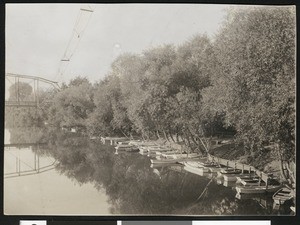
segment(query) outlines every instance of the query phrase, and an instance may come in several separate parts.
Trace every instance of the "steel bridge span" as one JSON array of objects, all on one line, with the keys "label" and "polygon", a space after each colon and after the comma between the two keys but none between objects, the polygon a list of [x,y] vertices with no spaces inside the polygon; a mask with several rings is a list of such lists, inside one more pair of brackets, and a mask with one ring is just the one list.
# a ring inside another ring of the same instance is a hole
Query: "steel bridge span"
[{"label": "steel bridge span", "polygon": [[[46,84],[55,89],[58,90],[60,89],[58,82],[36,76],[25,75],[9,73],[5,73],[5,82],[9,84],[14,86],[15,90],[15,96],[8,96],[11,97],[7,100],[5,100],[5,107],[39,107],[39,106],[41,102],[40,95],[41,89],[40,87],[41,83]],[[20,83],[26,81],[25,83],[33,83],[32,90],[32,98],[28,100],[22,99],[22,98],[20,94]],[[6,85],[6,89],[7,87],[9,85]]]}]

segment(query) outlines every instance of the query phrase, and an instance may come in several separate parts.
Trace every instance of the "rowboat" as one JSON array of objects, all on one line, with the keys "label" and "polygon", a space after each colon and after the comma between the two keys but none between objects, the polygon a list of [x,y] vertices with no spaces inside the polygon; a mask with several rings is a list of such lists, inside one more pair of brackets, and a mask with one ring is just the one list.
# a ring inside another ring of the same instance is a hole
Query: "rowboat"
[{"label": "rowboat", "polygon": [[174,159],[152,159],[150,160],[152,164],[170,164],[177,163],[178,160]]},{"label": "rowboat", "polygon": [[180,166],[180,164],[176,163],[168,163],[170,164],[166,163],[164,164],[151,164],[150,167],[153,168],[160,168],[165,167],[176,166]]},{"label": "rowboat", "polygon": [[148,147],[148,153],[152,155],[157,155],[157,153],[162,152],[166,152],[171,150],[170,148],[158,146],[156,147],[157,146],[153,147],[155,146],[152,147]]},{"label": "rowboat", "polygon": [[158,151],[163,152],[164,151],[168,151],[173,150],[171,148],[164,146],[156,145],[158,146],[148,146],[148,151],[154,151],[154,152]]},{"label": "rowboat", "polygon": [[129,140],[125,141],[124,140],[122,141],[116,141],[117,145],[122,145],[122,144],[126,145],[127,143],[127,145],[131,142]]},{"label": "rowboat", "polygon": [[137,145],[139,149],[143,151],[148,152],[148,147],[153,146],[157,146],[157,145],[151,142],[142,142],[142,143]]},{"label": "rowboat", "polygon": [[186,167],[187,166],[195,168],[204,168],[201,162],[199,161],[187,161],[183,163]]},{"label": "rowboat", "polygon": [[295,212],[296,214],[296,207],[295,206],[291,206],[290,208],[294,214]]},{"label": "rowboat", "polygon": [[205,174],[203,173],[207,173],[209,172],[208,168],[206,168],[202,166],[201,166],[200,162],[196,161],[185,161],[187,162],[183,162],[184,166],[185,166],[184,169],[189,172],[202,176]]},{"label": "rowboat", "polygon": [[234,174],[225,174],[227,175],[223,175],[224,181],[231,182],[233,182],[237,180],[237,176]]},{"label": "rowboat", "polygon": [[[170,155],[178,154],[181,153],[180,151],[176,150],[169,150],[171,151],[161,152],[157,152],[157,155],[161,155],[161,156],[166,158],[170,157]],[[187,152],[182,152],[182,153],[186,153]]]},{"label": "rowboat", "polygon": [[170,158],[176,159],[185,158],[190,158],[199,157],[201,156],[197,153],[183,154],[177,153],[179,154],[174,154],[170,155]]},{"label": "rowboat", "polygon": [[188,156],[190,157],[185,157],[173,159],[172,158],[168,159],[152,159],[150,160],[152,164],[166,164],[175,163],[187,161],[193,161],[198,160],[197,156],[191,157],[193,156]]},{"label": "rowboat", "polygon": [[280,205],[284,204],[286,202],[292,200],[293,196],[293,195],[292,191],[293,192],[290,188],[286,187],[282,187],[284,188],[279,189],[273,196],[274,203]]},{"label": "rowboat", "polygon": [[232,174],[238,174],[242,173],[242,170],[238,169],[230,168],[225,168],[221,169],[218,173],[218,176],[221,176],[227,174],[225,175]]},{"label": "rowboat", "polygon": [[279,190],[282,186],[280,185],[270,185],[268,186],[237,186],[236,189],[237,193],[248,194],[256,194],[269,193],[273,193]]},{"label": "rowboat", "polygon": [[236,183],[239,184],[243,184],[245,186],[258,186],[260,185],[259,180],[257,176],[250,176],[250,177],[246,175],[245,176],[241,174],[242,175],[237,176],[237,180]]},{"label": "rowboat", "polygon": [[120,151],[121,150],[126,150],[135,149],[136,150],[137,149],[138,151],[138,147],[131,145],[127,143],[126,144],[124,143],[120,144],[118,144],[115,148],[115,149]]},{"label": "rowboat", "polygon": [[184,170],[186,170],[186,171],[200,176],[204,176],[206,172],[207,173],[209,172],[204,169],[206,168],[201,167],[203,168],[194,168],[186,166],[184,166]]},{"label": "rowboat", "polygon": [[120,145],[118,145],[114,148],[118,151],[126,151],[126,149],[132,147],[127,145],[126,146]]},{"label": "rowboat", "polygon": [[260,184],[259,180],[257,179],[246,179],[240,178],[241,180],[241,184],[243,184],[245,186],[259,186]]},{"label": "rowboat", "polygon": [[218,167],[219,168],[220,167],[219,164],[218,164],[215,162],[211,162],[207,161],[209,162],[201,162],[202,166],[206,167],[210,167],[208,168],[213,167]]},{"label": "rowboat", "polygon": [[240,174],[236,176],[236,183],[239,184],[240,184],[243,179],[245,180],[256,179],[260,178],[256,175],[245,173],[247,174]]},{"label": "rowboat", "polygon": [[131,145],[138,146],[143,143],[142,141],[138,140],[133,140],[129,141],[130,146]]}]

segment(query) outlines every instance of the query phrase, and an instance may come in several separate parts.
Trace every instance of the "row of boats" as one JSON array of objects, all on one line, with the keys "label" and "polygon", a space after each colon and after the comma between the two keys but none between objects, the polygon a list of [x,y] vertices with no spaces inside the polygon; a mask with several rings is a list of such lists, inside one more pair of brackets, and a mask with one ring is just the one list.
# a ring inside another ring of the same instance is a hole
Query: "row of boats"
[{"label": "row of boats", "polygon": [[[237,196],[248,194],[261,194],[272,193],[273,195],[274,204],[282,205],[287,202],[292,201],[295,197],[295,190],[287,186],[284,186],[273,177],[269,176],[266,183],[257,174],[255,170],[249,171],[230,167],[221,164],[215,160],[211,160],[212,157],[203,157],[197,153],[189,153],[184,151],[172,149],[171,147],[157,144],[153,142],[133,141],[122,141],[117,143],[116,147],[115,147],[117,155],[119,151],[134,152],[140,152],[140,154],[149,156],[152,164],[151,167],[155,167],[178,164],[178,163],[183,165],[185,170],[191,173],[202,176],[206,174],[211,174],[219,179],[223,179],[226,182],[235,182],[235,189],[237,193]],[[291,209],[294,211],[296,207],[292,206]]]}]

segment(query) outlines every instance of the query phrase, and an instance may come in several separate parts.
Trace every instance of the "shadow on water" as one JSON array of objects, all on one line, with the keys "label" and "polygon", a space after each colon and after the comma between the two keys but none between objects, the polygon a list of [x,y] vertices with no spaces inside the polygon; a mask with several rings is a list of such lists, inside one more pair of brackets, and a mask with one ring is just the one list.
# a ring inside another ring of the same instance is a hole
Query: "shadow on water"
[{"label": "shadow on water", "polygon": [[[65,132],[58,130],[35,130],[35,135],[29,134],[28,130],[20,130],[19,128],[17,132],[11,131],[11,140],[15,140],[31,142],[33,141],[43,143],[47,142],[47,146],[40,148],[33,148],[32,150],[40,155],[52,156],[57,161],[56,170],[70,179],[80,184],[92,183],[97,190],[101,191],[105,190],[110,206],[110,213],[115,214],[169,214],[192,215],[257,215],[288,214],[289,210],[274,210],[272,206],[272,198],[269,196],[255,196],[255,198],[239,199],[236,196],[236,191],[229,185],[226,187],[215,181],[210,183],[206,191],[203,191],[212,178],[198,176],[185,171],[179,166],[151,168],[149,157],[141,155],[137,153],[126,153],[115,155],[113,146],[104,145],[98,140],[90,140],[89,138],[76,133]],[[201,198],[198,197],[202,194]]]}]

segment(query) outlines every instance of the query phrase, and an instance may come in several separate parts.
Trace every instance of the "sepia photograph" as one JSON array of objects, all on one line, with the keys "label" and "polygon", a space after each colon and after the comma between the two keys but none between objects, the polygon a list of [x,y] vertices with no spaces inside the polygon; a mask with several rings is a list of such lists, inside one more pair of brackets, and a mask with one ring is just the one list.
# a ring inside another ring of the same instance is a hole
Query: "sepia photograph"
[{"label": "sepia photograph", "polygon": [[296,216],[296,7],[292,5],[169,4],[5,4],[5,83],[3,205],[4,214],[11,216],[22,215],[111,216]]}]

